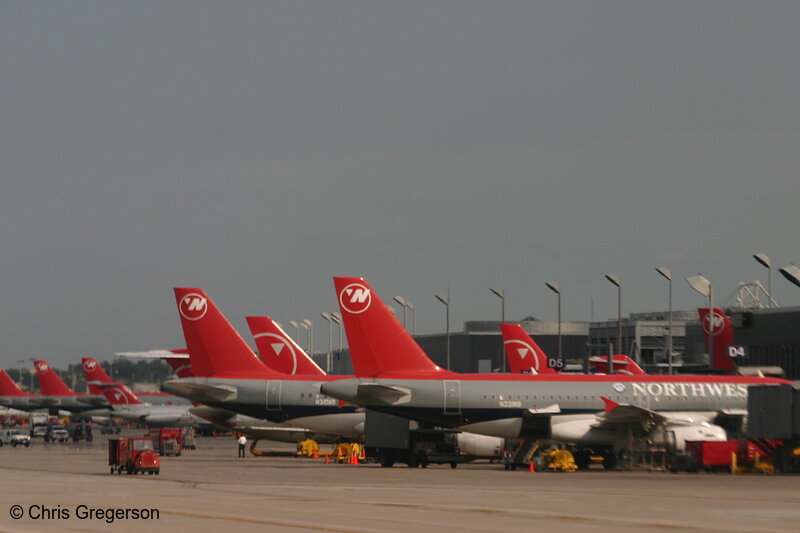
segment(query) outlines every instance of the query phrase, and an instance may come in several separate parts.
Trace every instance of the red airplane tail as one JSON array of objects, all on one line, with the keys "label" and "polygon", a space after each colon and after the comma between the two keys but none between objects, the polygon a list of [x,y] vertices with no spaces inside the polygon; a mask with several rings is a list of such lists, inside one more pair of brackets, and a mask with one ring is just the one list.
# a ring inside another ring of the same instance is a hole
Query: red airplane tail
[{"label": "red airplane tail", "polygon": [[268,379],[282,376],[264,365],[203,290],[196,288],[175,288],[174,291],[194,375],[200,377],[256,378]]},{"label": "red airplane tail", "polygon": [[160,357],[163,360],[170,366],[177,377],[184,378],[194,377],[191,361],[188,350],[184,348],[185,349],[179,349],[169,350],[173,355],[164,355]]},{"label": "red airplane tail", "polygon": [[12,396],[16,397],[23,396],[32,396],[32,394],[22,391],[5,370],[0,367],[0,396]]},{"label": "red airplane tail", "polygon": [[246,317],[248,324],[257,346],[262,362],[274,370],[286,374],[294,375],[298,374],[305,375],[327,375],[286,332],[271,317]]},{"label": "red airplane tail", "polygon": [[[645,375],[646,373],[636,362],[626,355],[622,354],[613,354],[614,370],[614,374],[637,375]],[[608,356],[592,356],[588,361],[596,371],[604,374],[608,373]]]},{"label": "red airplane tail", "polygon": [[106,397],[107,401],[113,406],[144,404],[128,387],[116,381],[115,383],[105,383],[98,386],[102,391],[102,394]]},{"label": "red airplane tail", "polygon": [[46,361],[40,360],[35,360],[34,364],[42,395],[47,396],[76,396],[77,394],[71,389],[67,385],[49,365]]},{"label": "red airplane tail", "polygon": [[733,361],[728,355],[728,348],[733,345],[733,326],[728,316],[719,308],[714,308],[713,317],[708,308],[698,308],[698,312],[707,348],[709,343],[709,332],[713,332],[714,341],[713,352],[711,355],[711,366],[716,369],[726,370],[731,373],[735,367]]},{"label": "red airplane tail", "polygon": [[520,324],[501,324],[501,329],[504,346],[509,367],[512,373],[549,374],[556,374],[556,370],[548,366],[547,355],[524,329]]},{"label": "red airplane tail", "polygon": [[450,373],[432,362],[409,333],[363,277],[333,277],[356,376],[361,377],[370,377],[392,374],[409,374]]},{"label": "red airplane tail", "polygon": [[107,374],[103,368],[94,358],[88,357],[84,357],[82,360],[82,367],[90,395],[102,395],[104,391],[95,383],[115,383],[115,381]]}]

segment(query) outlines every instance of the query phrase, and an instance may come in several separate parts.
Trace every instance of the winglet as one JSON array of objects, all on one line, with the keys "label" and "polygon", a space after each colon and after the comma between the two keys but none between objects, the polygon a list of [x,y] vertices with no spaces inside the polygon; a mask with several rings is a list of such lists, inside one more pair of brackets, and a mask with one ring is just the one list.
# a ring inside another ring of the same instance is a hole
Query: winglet
[{"label": "winglet", "polygon": [[602,401],[603,399],[604,405],[604,409],[606,413],[610,412],[614,409],[620,405],[620,404],[609,399],[605,397],[601,396]]}]

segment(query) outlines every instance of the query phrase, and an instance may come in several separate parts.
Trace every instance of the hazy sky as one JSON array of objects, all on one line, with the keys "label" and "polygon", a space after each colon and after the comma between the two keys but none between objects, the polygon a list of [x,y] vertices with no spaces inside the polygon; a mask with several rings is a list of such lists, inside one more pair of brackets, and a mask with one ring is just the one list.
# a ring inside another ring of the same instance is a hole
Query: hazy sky
[{"label": "hazy sky", "polygon": [[[507,2],[427,1],[143,2],[1,0],[0,5],[0,367],[16,366],[18,358],[43,357],[60,367],[87,355],[108,360],[115,351],[184,346],[171,287],[202,286],[245,335],[245,314],[268,314],[283,322],[308,317],[315,321],[316,348],[327,346],[327,326],[318,313],[337,310],[332,275],[365,275],[386,301],[399,294],[417,305],[418,332],[444,331],[444,308],[433,295],[451,289],[453,329],[466,320],[500,318],[500,301],[488,289],[502,286],[507,292],[506,318],[556,318],[556,302],[545,281],[562,284],[564,318],[577,320],[600,319],[616,317],[616,290],[602,275],[611,271],[623,279],[623,313],[666,309],[667,285],[653,269],[662,265],[673,269],[675,308],[690,309],[703,303],[683,279],[700,272],[713,281],[722,301],[742,282],[767,276],[750,255],[763,250],[780,266],[800,261],[797,206],[800,195],[800,3],[793,1],[598,1]],[[775,297],[783,305],[800,304],[800,291],[774,272]]]}]

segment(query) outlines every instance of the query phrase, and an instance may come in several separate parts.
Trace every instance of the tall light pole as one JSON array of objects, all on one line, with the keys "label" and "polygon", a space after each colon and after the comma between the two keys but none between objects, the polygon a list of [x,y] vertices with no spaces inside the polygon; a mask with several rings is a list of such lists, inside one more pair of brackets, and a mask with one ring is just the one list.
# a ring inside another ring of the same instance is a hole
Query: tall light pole
[{"label": "tall light pole", "polygon": [[339,328],[339,332],[338,336],[339,342],[339,348],[338,355],[339,359],[343,350],[342,322],[341,316],[336,312],[332,312],[331,317],[334,322],[338,324]]},{"label": "tall light pole", "polygon": [[[505,296],[504,289],[500,288],[490,288],[491,292],[500,298],[501,302],[501,324],[505,322]],[[502,372],[505,373],[506,371],[506,357],[502,357],[502,348],[501,350],[502,368]]]},{"label": "tall light pole", "polygon": [[333,320],[332,315],[326,312],[321,313],[322,318],[328,322],[328,349],[326,358],[327,360],[327,373],[330,374],[331,372],[332,356],[332,326]]},{"label": "tall light pole", "polygon": [[412,303],[408,301],[406,301],[406,305],[412,312],[412,336],[416,336],[416,306]]},{"label": "tall light pole", "polygon": [[800,287],[800,268],[793,264],[787,266],[779,269],[779,271],[785,278],[796,286]]},{"label": "tall light pole", "polygon": [[715,330],[714,323],[715,313],[713,305],[713,286],[709,280],[699,274],[685,279],[693,289],[708,299],[709,312],[707,316],[709,322],[708,327],[709,349],[709,363],[713,366],[713,358],[714,334]]},{"label": "tall light pole", "polygon": [[403,327],[407,329],[406,326],[406,310],[407,304],[405,299],[401,296],[395,296],[393,299],[402,306],[403,312]]},{"label": "tall light pole", "polygon": [[309,355],[313,357],[314,350],[313,343],[313,323],[310,319],[305,319],[301,320],[300,325],[308,330],[307,343],[308,351]]},{"label": "tall light pole", "polygon": [[445,305],[446,309],[446,355],[447,369],[450,370],[451,369],[450,348],[450,332],[449,309],[449,288],[448,291],[447,296],[440,294],[435,295],[436,299]]},{"label": "tall light pole", "polygon": [[667,349],[667,354],[669,374],[674,374],[673,361],[673,343],[672,341],[673,337],[672,314],[672,273],[667,267],[657,267],[655,270],[662,276],[668,280],[669,289],[668,304],[668,326]]},{"label": "tall light pole", "polygon": [[290,320],[289,323],[295,330],[295,340],[299,342],[299,331],[300,325],[297,321],[293,320]]},{"label": "tall light pole", "polygon": [[554,282],[546,282],[546,285],[549,289],[557,294],[558,308],[558,358],[562,360],[562,342],[561,319],[561,293],[559,284]]},{"label": "tall light pole", "polygon": [[768,270],[768,303],[767,308],[772,307],[773,298],[772,296],[771,273],[771,269],[772,263],[770,258],[766,254],[762,253],[757,253],[753,255],[754,259]]},{"label": "tall light pole", "polygon": [[[617,348],[622,354],[621,337],[622,339],[621,328],[621,280],[617,275],[611,274],[605,274],[606,279],[618,288],[618,306],[617,329]],[[608,373],[613,375],[613,353],[610,353],[608,363]]]}]

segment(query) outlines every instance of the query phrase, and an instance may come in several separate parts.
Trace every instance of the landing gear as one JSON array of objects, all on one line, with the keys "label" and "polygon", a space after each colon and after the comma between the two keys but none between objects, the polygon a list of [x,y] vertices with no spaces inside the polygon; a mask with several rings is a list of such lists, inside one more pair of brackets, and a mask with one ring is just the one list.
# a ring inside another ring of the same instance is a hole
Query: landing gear
[{"label": "landing gear", "polygon": [[592,453],[591,450],[585,449],[580,449],[575,453],[574,458],[577,466],[579,470],[588,470],[591,462],[591,457]]},{"label": "landing gear", "polygon": [[603,467],[607,470],[612,470],[616,467],[618,463],[618,459],[616,454],[612,451],[608,451],[603,454],[603,459],[602,463]]}]

